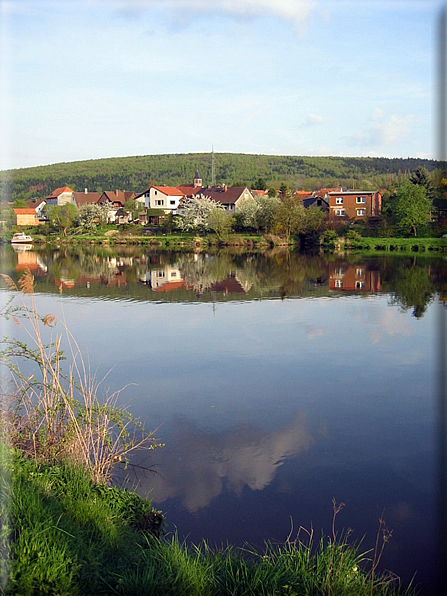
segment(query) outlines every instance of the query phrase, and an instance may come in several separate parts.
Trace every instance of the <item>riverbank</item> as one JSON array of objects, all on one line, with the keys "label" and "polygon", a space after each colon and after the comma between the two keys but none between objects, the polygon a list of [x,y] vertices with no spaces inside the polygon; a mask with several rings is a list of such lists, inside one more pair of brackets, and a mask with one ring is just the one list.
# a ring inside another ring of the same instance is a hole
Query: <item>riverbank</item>
[{"label": "riverbank", "polygon": [[[102,230],[96,233],[72,234],[66,236],[33,234],[33,245],[38,246],[47,246],[55,248],[63,246],[86,246],[90,245],[115,246],[125,245],[177,250],[190,249],[197,250],[210,248],[229,247],[263,250],[274,247],[300,247],[300,238],[291,236],[288,242],[282,236],[271,234],[247,234],[239,233],[231,234],[225,239],[220,238],[214,234],[199,235],[195,234],[177,233],[154,235],[143,234],[139,229],[134,230],[130,229],[123,231],[114,229]],[[392,237],[388,238],[374,237],[363,237],[356,233],[345,236],[338,236],[333,232],[326,232],[320,238],[319,242],[313,243],[310,247],[314,250],[319,248],[327,252],[337,252],[400,253],[439,253],[447,251],[447,238],[434,238],[414,237],[408,238]]]},{"label": "riverbank", "polygon": [[189,548],[175,537],[162,535],[163,516],[134,493],[94,483],[82,469],[65,464],[51,465],[26,458],[2,445],[1,456],[1,476],[2,552],[7,555],[2,562],[3,593],[9,595],[69,594],[78,596],[104,594],[135,595],[146,594],[214,596],[225,595],[322,595],[332,594],[381,595],[414,594],[413,590],[404,590],[389,576],[379,576],[374,568],[380,552],[364,554],[342,538],[312,542],[312,535],[303,532],[298,541],[291,537],[282,545],[268,545],[260,552],[248,547],[241,549],[228,547],[217,551],[204,544]]}]

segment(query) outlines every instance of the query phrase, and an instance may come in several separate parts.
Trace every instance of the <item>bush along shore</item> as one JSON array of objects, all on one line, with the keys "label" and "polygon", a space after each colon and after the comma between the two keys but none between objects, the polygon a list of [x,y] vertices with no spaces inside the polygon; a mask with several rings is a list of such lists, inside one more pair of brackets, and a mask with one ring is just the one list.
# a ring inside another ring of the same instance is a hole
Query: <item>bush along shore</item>
[{"label": "bush along shore", "polygon": [[[55,331],[55,318],[51,315],[38,315],[34,299],[33,277],[28,269],[17,285],[7,276],[2,276],[14,297],[20,296],[21,303],[16,306],[13,299],[3,308],[1,315],[16,322],[28,334],[30,345],[19,340],[3,338],[2,361],[11,371],[13,386],[9,399],[3,402],[0,454],[0,546],[2,554],[0,565],[0,593],[6,596],[57,595],[76,596],[109,594],[139,596],[143,594],[186,596],[256,595],[370,595],[415,594],[413,586],[401,587],[398,578],[389,573],[378,573],[383,551],[391,536],[384,521],[380,519],[374,548],[366,552],[361,544],[353,544],[346,533],[336,531],[336,518],[343,505],[333,502],[333,522],[330,535],[315,539],[312,532],[302,530],[286,538],[283,544],[266,543],[263,549],[227,547],[216,549],[204,543],[189,547],[174,535],[166,535],[164,515],[133,491],[115,487],[110,483],[113,467],[123,462],[134,449],[163,447],[129,413],[119,407],[118,394],[102,399],[98,396],[99,383],[90,376],[79,347],[66,328],[64,338]],[[67,351],[62,351],[62,339]]]},{"label": "bush along shore", "polygon": [[[273,247],[288,246],[302,250],[336,252],[407,253],[439,253],[447,251],[447,238],[441,237],[382,237],[364,236],[354,230],[341,234],[333,230],[327,230],[319,234],[290,235],[289,239],[283,235],[275,234],[245,233],[233,233],[222,239],[213,233],[172,233],[147,235],[138,227],[129,226],[125,230],[109,229],[100,229],[94,233],[81,233],[62,236],[57,234],[41,235],[30,229],[26,230],[33,238],[33,243],[36,248],[45,246],[49,247],[98,245],[109,246],[133,245],[165,250],[204,250],[208,248],[241,247],[239,248],[264,250]],[[8,242],[12,233],[3,235],[2,242]]]}]

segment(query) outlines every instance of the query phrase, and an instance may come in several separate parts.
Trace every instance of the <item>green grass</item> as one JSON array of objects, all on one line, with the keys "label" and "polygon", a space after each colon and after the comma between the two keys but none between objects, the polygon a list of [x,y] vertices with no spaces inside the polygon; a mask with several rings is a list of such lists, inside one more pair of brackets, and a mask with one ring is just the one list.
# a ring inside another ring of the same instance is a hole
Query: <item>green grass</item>
[{"label": "green grass", "polygon": [[242,549],[229,546],[218,551],[211,549],[205,542],[196,547],[188,547],[175,536],[158,536],[162,519],[159,513],[153,511],[149,502],[130,492],[93,483],[82,469],[66,465],[51,465],[39,463],[3,446],[1,454],[1,544],[3,552],[3,581],[0,593],[5,596],[58,595],[76,596],[109,594],[125,596],[158,595],[192,596],[333,595],[386,595],[407,593],[388,578],[372,573],[369,557],[343,539],[321,540],[313,546],[311,536],[307,535],[307,544],[289,540],[283,545],[266,544],[262,552],[249,548]]},{"label": "green grass", "polygon": [[344,248],[348,250],[357,250],[373,252],[401,253],[413,253],[417,252],[422,253],[445,252],[447,249],[447,238],[420,238],[416,237],[408,238],[395,238],[360,237],[357,239],[346,239]]}]

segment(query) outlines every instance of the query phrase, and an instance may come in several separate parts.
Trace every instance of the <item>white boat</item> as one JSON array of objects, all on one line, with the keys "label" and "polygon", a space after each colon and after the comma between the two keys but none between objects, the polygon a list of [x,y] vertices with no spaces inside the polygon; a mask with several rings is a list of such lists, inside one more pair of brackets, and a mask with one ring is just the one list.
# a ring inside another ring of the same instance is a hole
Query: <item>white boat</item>
[{"label": "white boat", "polygon": [[11,239],[11,243],[15,244],[16,243],[29,243],[33,242],[33,238],[25,233],[21,232],[22,233],[15,233]]}]

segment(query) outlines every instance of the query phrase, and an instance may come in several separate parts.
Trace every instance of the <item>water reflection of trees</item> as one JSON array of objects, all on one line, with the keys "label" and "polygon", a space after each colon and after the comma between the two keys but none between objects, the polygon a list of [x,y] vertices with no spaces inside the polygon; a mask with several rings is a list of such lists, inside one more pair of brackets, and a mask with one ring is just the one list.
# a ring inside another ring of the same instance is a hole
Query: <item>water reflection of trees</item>
[{"label": "water reflection of trees", "polygon": [[[66,247],[53,251],[49,249],[34,251],[44,266],[34,272],[42,283],[45,278],[49,284],[64,285],[72,294],[84,293],[87,285],[89,296],[99,291],[103,296],[112,285],[126,289],[126,297],[150,300],[155,298],[141,283],[153,269],[161,270],[167,265],[176,268],[185,283],[169,294],[164,294],[162,299],[173,301],[209,300],[241,298],[245,295],[247,299],[327,295],[335,296],[330,286],[330,274],[336,264],[347,272],[359,267],[366,274],[373,271],[380,283],[370,287],[365,281],[361,294],[368,296],[372,291],[389,293],[390,304],[399,306],[405,311],[411,309],[415,317],[421,318],[436,294],[447,295],[446,280],[446,262],[441,259],[401,257],[367,258],[360,255],[341,256],[303,255],[284,249],[275,249],[262,252],[247,252],[238,248],[212,252],[180,252],[147,250],[140,247]],[[19,270],[18,255],[9,247],[2,247],[3,272],[17,276]],[[350,287],[346,274],[342,290],[356,292],[357,286]],[[119,292],[114,291],[114,299],[120,296]]]},{"label": "water reflection of trees", "polygon": [[279,296],[283,297],[301,294],[306,283],[316,284],[318,280],[327,278],[326,267],[323,259],[318,257],[308,257],[292,254],[287,249],[262,253],[246,254],[236,254],[226,251],[211,255],[203,253],[179,255],[176,262],[187,285],[193,288],[197,294],[202,294],[208,291],[212,291],[215,284],[231,277],[236,278],[243,290],[255,296]]},{"label": "water reflection of trees", "polygon": [[412,314],[417,318],[421,318],[424,314],[429,303],[434,299],[436,292],[435,280],[432,276],[431,267],[424,262],[414,259],[405,259],[391,260],[387,263],[386,278],[391,296],[390,300],[390,304],[397,305],[405,311],[412,309]]}]

